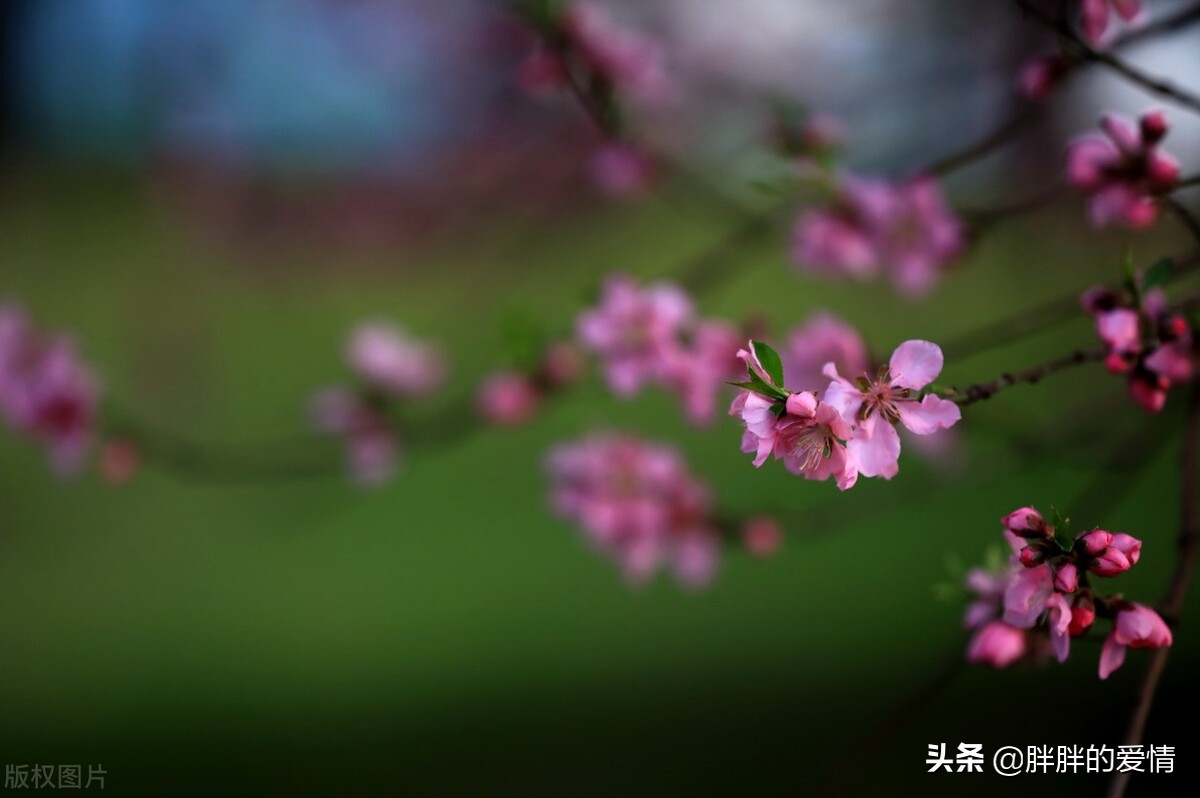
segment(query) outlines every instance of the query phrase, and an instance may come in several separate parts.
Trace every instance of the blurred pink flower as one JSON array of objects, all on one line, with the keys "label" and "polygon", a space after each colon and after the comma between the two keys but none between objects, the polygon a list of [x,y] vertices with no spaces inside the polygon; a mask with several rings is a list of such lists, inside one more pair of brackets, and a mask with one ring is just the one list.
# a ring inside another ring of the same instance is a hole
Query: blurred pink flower
[{"label": "blurred pink flower", "polygon": [[99,397],[97,381],[79,358],[73,342],[65,336],[46,337],[33,327],[24,312],[15,306],[0,306],[0,410],[13,430],[43,445],[46,449],[52,469],[61,475],[73,474],[81,468],[96,433]]},{"label": "blurred pink flower", "polygon": [[632,436],[601,434],[554,448],[547,459],[553,505],[560,516],[577,523],[596,548],[616,561],[631,582],[645,581],[660,568],[669,568],[684,585],[701,586],[712,580],[720,557],[719,537],[711,516],[711,502],[708,488],[690,474],[679,455],[669,447],[649,443]]},{"label": "blurred pink flower", "polygon": [[603,144],[592,153],[588,161],[588,173],[591,183],[603,194],[614,199],[629,200],[643,197],[652,184],[657,172],[657,167],[653,159],[637,147],[627,143],[614,141]]},{"label": "blurred pink flower", "polygon": [[1047,602],[1054,594],[1052,571],[1047,563],[1036,566],[1015,571],[1005,591],[1003,620],[1007,623],[1022,628],[1031,628],[1037,624],[1038,619],[1047,607]]},{"label": "blurred pink flower", "polygon": [[664,52],[658,43],[646,37],[618,27],[610,18],[602,6],[590,0],[579,0],[567,6],[562,17],[563,29],[588,68],[595,74],[611,82],[616,89],[633,99],[648,105],[660,104],[672,98],[673,88],[665,64]]},{"label": "blurred pink flower", "polygon": [[481,417],[488,423],[500,425],[517,425],[528,421],[537,410],[541,400],[541,391],[527,375],[513,371],[499,371],[488,375],[481,383],[476,398],[476,408]]},{"label": "blurred pink flower", "polygon": [[1171,646],[1173,641],[1171,631],[1161,617],[1153,610],[1143,605],[1131,603],[1117,613],[1112,630],[1106,639],[1102,649],[1099,668],[1100,679],[1105,679],[1122,665],[1125,659],[1127,648],[1155,648]]},{"label": "blurred pink flower", "polygon": [[688,344],[668,350],[664,361],[664,381],[680,396],[688,419],[694,424],[707,425],[715,416],[719,396],[728,382],[736,379],[741,370],[742,364],[737,355],[740,339],[739,330],[724,322],[703,320],[697,323],[691,332]]},{"label": "blurred pink flower", "polygon": [[1015,663],[1024,657],[1029,649],[1026,632],[1000,621],[992,621],[979,629],[968,644],[966,658],[968,662],[989,665],[996,668],[1005,668]]},{"label": "blurred pink flower", "polygon": [[599,304],[581,314],[576,324],[577,335],[582,346],[599,357],[607,383],[612,391],[622,397],[633,396],[647,383],[664,379],[670,358],[677,353],[680,332],[693,321],[692,302],[681,289],[669,283],[658,283],[642,288],[630,277],[613,275],[605,282]]},{"label": "blurred pink flower", "polygon": [[418,341],[399,328],[387,322],[367,322],[358,326],[352,333],[346,347],[345,358],[350,369],[370,387],[397,397],[409,397],[428,394],[438,389],[445,381],[447,366],[441,353],[434,346]]},{"label": "blurred pink flower", "polygon": [[1036,101],[1045,100],[1070,69],[1072,62],[1064,56],[1056,55],[1032,57],[1023,64],[1018,74],[1017,85],[1019,92],[1027,99]]},{"label": "blurred pink flower", "polygon": [[364,486],[377,486],[391,479],[395,473],[400,452],[395,432],[384,415],[357,393],[347,388],[333,387],[319,391],[311,398],[309,406],[309,421],[315,431],[340,437],[343,441],[346,469],[352,481]]},{"label": "blurred pink flower", "polygon": [[1153,224],[1157,217],[1156,195],[1172,190],[1179,178],[1179,167],[1174,158],[1161,150],[1159,144],[1169,130],[1165,117],[1161,112],[1151,112],[1142,116],[1137,124],[1127,118],[1113,114],[1105,115],[1100,123],[1105,135],[1086,134],[1075,139],[1069,146],[1067,156],[1067,175],[1070,182],[1090,197],[1090,215],[1093,225],[1098,228],[1118,223],[1133,229],[1143,229]]},{"label": "blurred pink flower", "polygon": [[752,516],[744,521],[740,529],[743,545],[750,554],[759,557],[769,557],[777,553],[783,542],[783,529],[780,523],[774,518],[767,516]]},{"label": "blurred pink flower", "polygon": [[1081,0],[1080,6],[1081,26],[1084,36],[1093,43],[1101,43],[1108,29],[1110,21],[1110,7],[1124,22],[1135,22],[1142,13],[1142,0]]},{"label": "blurred pink flower", "polygon": [[857,329],[833,314],[825,312],[815,312],[802,324],[792,329],[789,335],[787,348],[781,353],[784,369],[786,388],[793,391],[819,391],[829,383],[823,371],[826,364],[832,362],[841,373],[860,374],[869,371],[870,365],[866,343]]},{"label": "blurred pink flower", "polygon": [[798,218],[794,232],[793,259],[803,268],[864,278],[886,271],[899,292],[910,295],[927,294],[948,264],[960,255],[966,244],[965,231],[961,223],[945,203],[935,179],[922,177],[895,184],[879,180],[844,177],[841,182],[838,199],[828,208],[804,210]]}]

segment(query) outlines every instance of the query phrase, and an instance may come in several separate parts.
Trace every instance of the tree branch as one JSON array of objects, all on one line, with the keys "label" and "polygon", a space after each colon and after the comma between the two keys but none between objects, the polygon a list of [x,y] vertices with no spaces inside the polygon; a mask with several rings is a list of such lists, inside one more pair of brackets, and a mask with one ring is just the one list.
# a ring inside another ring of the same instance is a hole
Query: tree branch
[{"label": "tree branch", "polygon": [[1079,350],[1037,366],[1013,373],[1006,373],[991,382],[974,384],[961,391],[955,388],[944,389],[941,394],[944,398],[948,398],[961,406],[967,406],[987,399],[1004,389],[1020,384],[1035,384],[1048,375],[1091,362],[1102,361],[1108,354],[1104,347],[1090,350]]}]

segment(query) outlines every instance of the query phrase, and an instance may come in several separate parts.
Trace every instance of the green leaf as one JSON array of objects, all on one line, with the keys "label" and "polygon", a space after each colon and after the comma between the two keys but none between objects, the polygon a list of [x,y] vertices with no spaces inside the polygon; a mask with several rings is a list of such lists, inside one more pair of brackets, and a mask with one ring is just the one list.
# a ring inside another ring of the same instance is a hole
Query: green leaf
[{"label": "green leaf", "polygon": [[1169,257],[1164,257],[1154,263],[1144,272],[1141,284],[1142,291],[1147,291],[1159,285],[1163,285],[1171,275],[1176,267],[1173,259]]},{"label": "green leaf", "polygon": [[757,341],[752,341],[751,344],[756,357],[773,384],[780,387],[784,385],[783,366],[780,356],[767,344]]}]

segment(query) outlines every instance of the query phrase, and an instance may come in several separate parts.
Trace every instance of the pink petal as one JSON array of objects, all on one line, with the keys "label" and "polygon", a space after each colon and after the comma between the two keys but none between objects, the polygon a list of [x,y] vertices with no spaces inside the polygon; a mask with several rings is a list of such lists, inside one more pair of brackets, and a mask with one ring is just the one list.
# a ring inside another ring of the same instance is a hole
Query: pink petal
[{"label": "pink petal", "polygon": [[1099,665],[1099,678],[1104,680],[1124,663],[1127,648],[1116,641],[1114,635],[1110,634],[1105,640],[1102,650]]},{"label": "pink petal", "polygon": [[851,422],[856,418],[863,402],[863,394],[853,386],[844,381],[833,381],[825,390],[820,401],[833,407],[842,418]]},{"label": "pink petal", "polygon": [[952,426],[961,419],[961,410],[954,402],[928,393],[920,402],[901,402],[896,405],[902,423],[910,431],[918,435],[927,435]]},{"label": "pink petal", "polygon": [[858,472],[867,477],[881,477],[889,480],[898,473],[898,462],[901,446],[899,437],[894,427],[878,415],[874,415],[858,427],[853,438],[848,443],[848,449],[855,461]]},{"label": "pink petal", "polygon": [[891,380],[893,385],[904,388],[921,389],[935,379],[941,372],[944,360],[941,348],[933,343],[921,340],[910,340],[902,343],[894,352],[890,360]]}]

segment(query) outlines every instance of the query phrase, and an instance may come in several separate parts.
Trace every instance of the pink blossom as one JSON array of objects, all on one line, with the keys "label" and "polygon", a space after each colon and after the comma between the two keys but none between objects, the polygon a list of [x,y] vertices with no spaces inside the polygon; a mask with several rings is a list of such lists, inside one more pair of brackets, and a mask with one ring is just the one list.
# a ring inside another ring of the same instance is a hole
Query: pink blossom
[{"label": "pink blossom", "polygon": [[903,343],[894,351],[888,367],[873,379],[864,375],[853,382],[840,376],[834,363],[826,364],[826,374],[833,380],[824,393],[824,401],[834,406],[844,419],[854,419],[855,429],[847,445],[861,474],[869,477],[880,476],[888,480],[898,472],[900,440],[894,426],[898,422],[914,434],[927,435],[951,426],[961,419],[961,411],[955,403],[932,394],[919,397],[920,392],[938,376],[943,366],[943,354],[938,346],[927,341],[911,340]]},{"label": "pink blossom", "polygon": [[592,72],[611,82],[617,89],[646,104],[655,105],[670,99],[673,89],[666,69],[664,53],[655,41],[615,26],[602,6],[588,0],[580,0],[568,6],[563,14],[563,29],[574,44],[577,52]]},{"label": "pink blossom", "polygon": [[588,163],[588,175],[591,182],[601,193],[613,199],[626,200],[635,199],[645,195],[657,174],[656,163],[640,149],[624,142],[607,142],[591,153]]},{"label": "pink blossom", "polygon": [[1113,543],[1113,534],[1105,530],[1095,529],[1088,532],[1080,534],[1077,539],[1081,542],[1085,553],[1092,556],[1098,555],[1107,549]]},{"label": "pink blossom", "polygon": [[371,388],[399,397],[411,397],[430,393],[438,389],[445,380],[447,368],[443,357],[435,347],[415,340],[402,330],[388,322],[368,322],[358,326],[352,333],[346,348],[345,357],[349,368]]},{"label": "pink blossom", "polygon": [[768,557],[776,554],[783,542],[783,529],[781,525],[776,519],[766,516],[752,516],[743,522],[740,532],[744,548],[751,554],[758,557]]},{"label": "pink blossom", "polygon": [[1069,655],[1070,641],[1070,635],[1069,630],[1072,617],[1072,609],[1067,599],[1061,593],[1055,593],[1047,599],[1046,606],[1048,611],[1047,622],[1051,640],[1057,658],[1060,663],[1065,662]]},{"label": "pink blossom", "polygon": [[1152,112],[1142,116],[1138,127],[1129,119],[1116,115],[1106,115],[1100,122],[1106,136],[1088,134],[1076,138],[1068,147],[1067,172],[1069,181],[1091,198],[1090,214],[1093,225],[1100,228],[1117,222],[1133,229],[1143,229],[1153,224],[1157,217],[1156,195],[1172,190],[1179,178],[1179,167],[1174,158],[1161,150],[1158,144],[1167,133],[1167,124],[1162,113]]},{"label": "pink blossom", "polygon": [[786,469],[809,480],[822,481],[833,477],[839,490],[847,490],[855,484],[859,471],[853,456],[842,442],[850,435],[851,429],[835,408],[827,403],[813,400],[810,408],[806,402],[793,400],[811,397],[811,393],[792,394],[787,403],[787,413],[780,418],[774,432],[774,457],[782,460]]},{"label": "pink blossom", "polygon": [[1092,42],[1097,43],[1101,42],[1108,29],[1110,20],[1110,8],[1115,11],[1120,18],[1126,22],[1133,22],[1140,16],[1142,9],[1141,0],[1081,0],[1080,6],[1081,24],[1084,36]]},{"label": "pink blossom", "polygon": [[343,441],[346,470],[353,481],[364,486],[377,486],[390,480],[397,468],[399,449],[394,430],[380,411],[356,392],[341,387],[320,390],[312,397],[309,407],[309,422],[316,431],[340,437]]},{"label": "pink blossom", "polygon": [[537,49],[527,55],[518,67],[517,84],[525,92],[532,95],[543,95],[561,89],[568,81],[568,72],[560,54],[546,49]]},{"label": "pink blossom", "polygon": [[882,181],[845,177],[841,183],[838,200],[829,208],[805,211],[798,219],[794,234],[793,255],[798,264],[807,268],[859,277],[870,277],[886,269],[898,291],[913,296],[929,291],[945,267],[961,254],[966,242],[964,227],[945,203],[935,179],[923,176],[897,185]]},{"label": "pink blossom", "polygon": [[968,662],[989,665],[996,668],[1006,668],[1023,658],[1029,649],[1026,632],[1000,621],[992,621],[977,631],[968,645],[966,656]]},{"label": "pink blossom", "polygon": [[693,314],[691,302],[684,292],[673,284],[657,283],[641,289],[633,279],[623,276],[613,276],[606,280],[599,305],[582,313],[577,322],[577,334],[582,346],[600,358],[607,383],[612,391],[622,397],[633,396],[648,382],[663,379],[667,368],[667,360],[677,350],[680,331],[692,322]]},{"label": "pink blossom", "polygon": [[752,464],[759,468],[775,450],[778,420],[772,409],[774,404],[771,400],[753,391],[743,390],[736,395],[729,410],[730,415],[742,421],[745,427],[741,448],[743,452],[756,454]]},{"label": "pink blossom", "polygon": [[1032,628],[1047,607],[1047,603],[1054,592],[1051,570],[1047,563],[1037,566],[1016,571],[1005,590],[1003,620],[1007,623],[1022,628]]},{"label": "pink blossom", "polygon": [[840,373],[855,374],[865,373],[870,367],[867,345],[861,335],[854,327],[831,313],[817,312],[790,332],[787,349],[781,353],[784,367],[786,388],[795,391],[819,391],[828,383],[823,370],[826,363],[833,362]]},{"label": "pink blossom", "polygon": [[45,337],[32,326],[23,312],[12,306],[0,306],[0,410],[14,431],[43,445],[47,452],[52,469],[63,476],[80,470],[94,437],[97,424],[99,389],[95,378],[79,358],[73,342],[65,336]]},{"label": "pink blossom", "polygon": [[716,413],[718,398],[728,382],[735,380],[741,371],[742,362],[738,357],[740,334],[733,326],[722,322],[704,320],[696,324],[687,343],[674,348],[667,348],[664,360],[664,381],[681,399],[688,419],[695,425],[709,424]]},{"label": "pink blossom", "polygon": [[1068,631],[1073,636],[1080,636],[1091,627],[1095,619],[1095,605],[1091,595],[1085,591],[1077,596],[1072,607],[1072,615]]},{"label": "pink blossom", "polygon": [[632,582],[646,581],[659,567],[671,569],[683,584],[697,586],[709,582],[714,574],[720,555],[719,541],[712,519],[709,489],[692,476],[675,450],[623,435],[596,435],[553,449],[546,462],[552,481],[552,501],[558,514],[580,525],[588,539],[598,550],[615,560]]},{"label": "pink blossom", "polygon": [[997,618],[1002,614],[1004,593],[1015,572],[1014,566],[1010,563],[996,571],[980,568],[973,568],[968,571],[965,578],[965,586],[974,596],[974,600],[968,605],[963,620],[964,627],[969,630],[978,628],[989,621]]},{"label": "pink blossom", "polygon": [[1138,368],[1131,373],[1129,383],[1130,394],[1134,401],[1148,413],[1159,413],[1164,408],[1170,383],[1168,379],[1145,368]]},{"label": "pink blossom", "polygon": [[476,408],[482,418],[489,423],[500,425],[515,425],[523,423],[531,418],[536,411],[541,400],[541,391],[527,375],[513,371],[498,371],[486,377],[480,385],[476,398]]},{"label": "pink blossom", "polygon": [[1171,630],[1157,613],[1148,607],[1138,604],[1130,604],[1118,612],[1113,624],[1113,628],[1104,643],[1101,654],[1099,669],[1100,678],[1105,679],[1122,665],[1125,659],[1127,648],[1151,648],[1168,647],[1173,643]]}]

